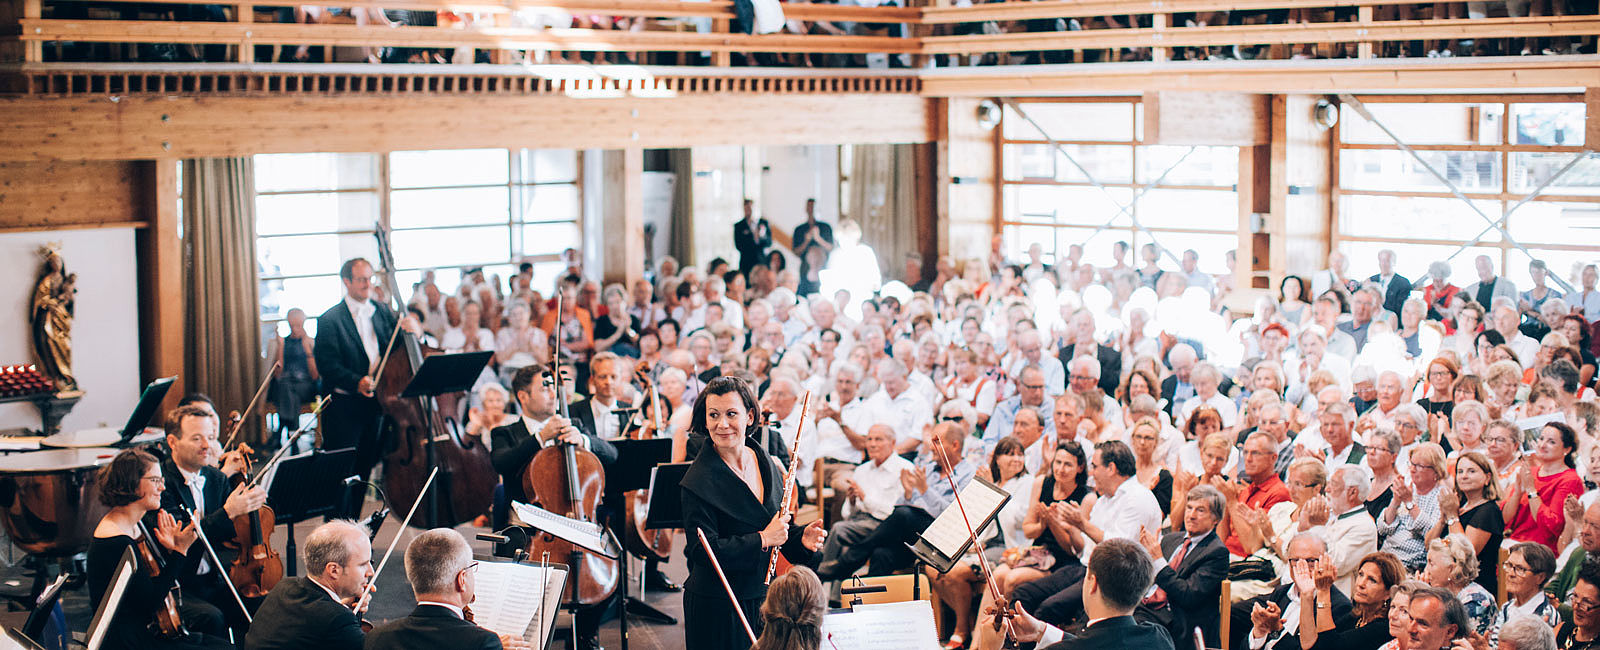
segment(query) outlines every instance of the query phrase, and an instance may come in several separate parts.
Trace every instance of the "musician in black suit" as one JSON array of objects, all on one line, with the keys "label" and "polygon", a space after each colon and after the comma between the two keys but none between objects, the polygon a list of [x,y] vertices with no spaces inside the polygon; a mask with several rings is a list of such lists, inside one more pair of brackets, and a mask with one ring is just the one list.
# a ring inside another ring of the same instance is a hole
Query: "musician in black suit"
[{"label": "musician in black suit", "polygon": [[503,641],[495,633],[466,620],[467,607],[474,601],[476,565],[470,547],[460,533],[450,528],[435,528],[419,535],[407,545],[404,559],[407,578],[412,587],[418,605],[410,615],[389,622],[373,630],[366,638],[365,650],[437,650],[442,648],[488,650],[501,650]]},{"label": "musician in black suit", "polygon": [[[1230,610],[1231,647],[1254,650],[1298,650],[1301,646],[1297,634],[1301,603],[1297,589],[1291,583],[1283,585],[1268,595],[1234,603]],[[1327,542],[1315,532],[1301,532],[1291,539],[1287,549],[1287,561],[1292,568],[1299,564],[1308,563],[1314,575],[1316,566],[1327,551]],[[1350,599],[1335,586],[1331,592],[1331,608],[1335,626],[1339,629],[1348,629],[1354,626]]]},{"label": "musician in black suit", "polygon": [[[557,399],[549,369],[541,363],[519,369],[513,377],[511,388],[521,407],[522,416],[510,424],[494,428],[490,433],[492,443],[491,462],[501,477],[506,498],[511,501],[532,502],[523,487],[523,479],[529,465],[542,449],[560,443],[573,444],[596,455],[603,466],[609,467],[617,458],[618,453],[614,445],[578,427],[577,423],[559,415]],[[581,648],[598,648],[597,632],[604,605],[579,610],[576,625]]]},{"label": "musician in black suit", "polygon": [[1219,490],[1209,485],[1198,485],[1188,492],[1182,519],[1183,528],[1158,539],[1154,531],[1145,531],[1140,541],[1157,561],[1155,582],[1158,591],[1146,598],[1134,614],[1136,618],[1165,626],[1177,647],[1194,647],[1194,628],[1200,628],[1205,638],[1205,647],[1220,647],[1220,616],[1218,608],[1222,582],[1226,577],[1229,564],[1229,552],[1214,530],[1225,511],[1226,499]]},{"label": "musician in black suit", "polygon": [[753,214],[753,200],[745,199],[743,203],[744,218],[734,224],[734,243],[740,255],[739,268],[741,273],[747,275],[756,265],[767,262],[767,252],[772,244],[771,228],[767,220],[755,218]]},{"label": "musician in black suit", "polygon": [[244,650],[298,650],[315,647],[324,650],[361,650],[365,638],[359,618],[366,610],[369,581],[374,577],[369,531],[365,526],[348,520],[332,520],[317,527],[306,540],[304,550],[307,577],[286,577],[274,587],[256,613],[251,629],[244,639]]},{"label": "musician in black suit", "polygon": [[[405,326],[413,332],[420,331],[420,326],[411,315],[402,322],[388,305],[371,299],[374,272],[371,264],[363,258],[353,258],[342,265],[340,274],[345,290],[345,298],[319,316],[313,355],[325,388],[331,391],[332,399],[321,415],[323,448],[327,450],[353,448],[357,450],[354,471],[364,479],[368,477],[379,456],[379,430],[382,408],[375,396],[376,374],[397,326]],[[395,341],[393,351],[405,355],[405,348]]]},{"label": "musician in black suit", "polygon": [[1067,634],[1028,615],[1019,604],[1014,604],[1013,626],[1020,642],[1036,642],[1045,650],[1172,650],[1174,645],[1166,629],[1160,625],[1136,620],[1134,612],[1151,586],[1154,572],[1150,556],[1138,543],[1122,539],[1108,539],[1095,547],[1089,560],[1083,584],[1083,606],[1090,623],[1078,634]]},{"label": "musician in black suit", "polygon": [[[220,449],[215,419],[210,411],[195,405],[177,407],[168,412],[164,422],[169,458],[160,464],[166,486],[161,499],[163,510],[173,514],[179,521],[187,520],[191,511],[197,516],[212,547],[220,554],[225,553],[222,544],[235,538],[233,518],[257,510],[265,503],[267,493],[260,487],[231,487],[229,478],[244,471],[244,455],[236,450],[222,455],[222,470],[215,467]],[[208,558],[196,563],[194,571],[177,576],[190,602],[197,598],[215,607],[215,612],[205,612],[225,619],[228,626],[242,632],[248,625],[247,619],[224,582],[228,565],[218,566]],[[146,525],[153,525],[156,516],[154,512],[146,516]],[[219,557],[223,563],[231,562],[230,554]]]},{"label": "musician in black suit", "polygon": [[1412,292],[1413,288],[1411,281],[1405,277],[1394,272],[1395,253],[1391,250],[1385,249],[1378,252],[1378,260],[1380,272],[1369,277],[1369,281],[1378,287],[1383,296],[1382,308],[1391,312],[1398,318],[1401,314],[1405,302]]},{"label": "musician in black suit", "polygon": [[616,386],[623,373],[628,370],[617,355],[609,352],[600,352],[590,361],[588,381],[588,397],[571,404],[569,408],[573,420],[580,429],[603,439],[616,438],[621,434],[623,422],[628,419],[617,412],[633,408],[630,403],[616,398]]},{"label": "musician in black suit", "polygon": [[[789,517],[780,512],[786,468],[778,465],[750,436],[757,425],[757,401],[753,388],[742,379],[730,376],[713,379],[696,399],[690,429],[710,439],[680,481],[683,519],[689,542],[685,551],[690,571],[684,594],[685,648],[743,648],[751,643],[732,608],[737,604],[758,636],[762,629],[759,608],[765,597],[770,551],[776,548],[793,564],[811,564],[814,553],[822,547],[825,533],[819,520],[803,528],[789,523]],[[696,532],[703,532],[738,602],[731,602]]]}]

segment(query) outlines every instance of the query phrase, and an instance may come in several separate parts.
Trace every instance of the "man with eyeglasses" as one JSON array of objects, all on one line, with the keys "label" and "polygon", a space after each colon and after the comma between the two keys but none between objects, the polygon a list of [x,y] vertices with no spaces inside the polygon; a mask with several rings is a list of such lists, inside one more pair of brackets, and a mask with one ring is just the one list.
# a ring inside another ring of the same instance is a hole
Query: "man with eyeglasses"
[{"label": "man with eyeglasses", "polygon": [[336,518],[316,527],[304,542],[305,575],[284,577],[271,591],[256,612],[251,627],[244,639],[244,650],[291,650],[314,647],[330,650],[361,650],[366,639],[359,622],[370,599],[364,597],[370,590],[369,583],[374,576],[369,530],[364,525]]},{"label": "man with eyeglasses", "polygon": [[[1576,542],[1563,552],[1563,556],[1558,561],[1559,569],[1554,577],[1545,587],[1552,599],[1559,600],[1566,598],[1579,578],[1580,571],[1589,557],[1600,557],[1600,500],[1582,511]],[[1572,521],[1571,510],[1572,506],[1569,502],[1568,521]]]},{"label": "man with eyeglasses", "polygon": [[[997,405],[982,435],[982,443],[985,454],[990,453],[999,440],[1012,432],[1017,412],[1025,406],[1039,410],[1049,417],[1052,413],[1051,402],[1046,400],[1046,384],[1042,370],[1038,366],[1030,365],[1025,367],[1016,375],[1017,394],[1004,400]],[[1053,417],[1045,433],[1051,435],[1055,434]]]},{"label": "man with eyeglasses", "polygon": [[1070,315],[1068,334],[1070,339],[1061,349],[1058,355],[1059,363],[1066,367],[1076,358],[1092,358],[1099,366],[1097,381],[1102,391],[1114,395],[1121,377],[1122,361],[1122,354],[1111,347],[1100,344],[1095,338],[1095,324],[1092,312],[1086,308],[1079,308]]},{"label": "man with eyeglasses", "polygon": [[1016,354],[1007,356],[1013,358],[1006,370],[1014,375],[1027,366],[1036,366],[1042,371],[1046,392],[1052,396],[1060,394],[1066,389],[1066,373],[1063,363],[1056,357],[1043,355],[1043,341],[1037,329],[1030,329],[1019,334],[1016,340]]},{"label": "man with eyeglasses", "polygon": [[1365,506],[1365,499],[1371,487],[1372,478],[1365,468],[1357,465],[1343,465],[1333,471],[1326,487],[1328,511],[1331,516],[1323,531],[1329,546],[1327,557],[1335,566],[1335,587],[1347,593],[1351,591],[1356,572],[1363,558],[1378,550],[1377,524]]},{"label": "man with eyeglasses", "polygon": [[1270,436],[1276,451],[1273,467],[1274,474],[1280,478],[1286,477],[1290,465],[1294,458],[1292,434],[1289,430],[1290,422],[1287,416],[1287,407],[1283,402],[1274,400],[1265,403],[1255,409],[1254,414],[1256,425],[1256,431]]},{"label": "man with eyeglasses", "polygon": [[[1230,611],[1231,648],[1254,650],[1297,650],[1301,648],[1297,632],[1299,628],[1301,601],[1298,591],[1292,584],[1284,584],[1270,594],[1234,603]],[[1288,543],[1286,560],[1292,570],[1304,565],[1314,573],[1327,553],[1327,544],[1322,536],[1314,532],[1299,532]],[[1343,629],[1353,625],[1350,600],[1339,588],[1332,587],[1330,601],[1335,626]],[[1319,599],[1317,607],[1326,607]]]},{"label": "man with eyeglasses", "polygon": [[[1276,462],[1279,456],[1278,443],[1269,432],[1259,431],[1250,435],[1246,440],[1241,464],[1243,476],[1250,482],[1239,489],[1236,484],[1223,488],[1225,494],[1232,490],[1229,501],[1233,503],[1240,503],[1264,512],[1276,504],[1290,500],[1289,490],[1276,470]],[[1225,545],[1233,556],[1242,557],[1248,554],[1244,549],[1237,533],[1231,526],[1226,526],[1227,531]]]},{"label": "man with eyeglasses", "polygon": [[1072,360],[1069,365],[1069,391],[1083,396],[1087,399],[1099,399],[1102,404],[1102,417],[1109,422],[1121,422],[1123,417],[1122,407],[1116,400],[1100,388],[1099,381],[1101,374],[1101,367],[1095,360],[1085,357],[1080,357]]},{"label": "man with eyeglasses", "polygon": [[368,636],[365,647],[369,650],[454,648],[496,650],[504,646],[527,648],[532,647],[520,637],[498,635],[466,619],[466,609],[475,599],[477,561],[473,560],[471,549],[463,536],[452,528],[436,528],[422,533],[410,542],[405,551],[405,565],[407,578],[413,589],[417,605],[410,615],[389,622],[373,630]]}]

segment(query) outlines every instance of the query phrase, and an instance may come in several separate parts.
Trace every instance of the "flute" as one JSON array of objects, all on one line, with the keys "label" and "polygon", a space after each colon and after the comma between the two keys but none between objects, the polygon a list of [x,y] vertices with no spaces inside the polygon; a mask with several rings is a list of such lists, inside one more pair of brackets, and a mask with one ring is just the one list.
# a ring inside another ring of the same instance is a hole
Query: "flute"
[{"label": "flute", "polygon": [[[785,517],[793,514],[793,500],[796,483],[794,479],[795,473],[798,469],[799,459],[798,447],[801,435],[806,421],[811,394],[808,390],[802,398],[800,416],[794,437],[794,444],[790,446],[790,462],[784,477],[785,484],[780,513]],[[776,572],[778,554],[782,545],[773,547],[769,556],[769,566],[763,583],[769,585]]]}]

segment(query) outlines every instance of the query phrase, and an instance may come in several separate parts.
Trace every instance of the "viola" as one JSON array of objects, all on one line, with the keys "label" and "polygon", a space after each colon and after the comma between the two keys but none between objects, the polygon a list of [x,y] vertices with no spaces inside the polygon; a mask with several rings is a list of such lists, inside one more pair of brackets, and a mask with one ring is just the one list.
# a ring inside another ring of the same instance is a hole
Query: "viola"
[{"label": "viola", "polygon": [[[168,639],[184,638],[188,633],[179,614],[176,595],[178,587],[175,582],[173,586],[163,597],[156,609],[155,620],[152,624],[159,638]],[[137,526],[140,533],[140,539],[135,542],[134,548],[150,578],[159,578],[166,569],[165,559],[153,536],[143,522],[137,522]]]},{"label": "viola", "polygon": [[[284,577],[284,568],[280,554],[269,544],[275,525],[275,513],[270,506],[264,505],[258,509],[231,519],[240,551],[229,569],[229,578],[242,595],[249,598],[263,598]],[[233,476],[235,487],[244,482],[245,471]]]},{"label": "viola", "polygon": [[[669,559],[674,547],[674,534],[669,529],[650,529],[645,526],[648,517],[650,490],[646,488],[629,492],[625,497],[625,543],[629,551],[639,556],[665,561]],[[643,418],[639,426],[630,429],[627,436],[633,439],[648,439],[658,436],[665,428],[666,416],[663,409],[669,407],[660,397],[657,387],[649,380],[649,362],[640,362],[635,370],[635,376],[649,395],[647,416]]]},{"label": "viola", "polygon": [[[525,492],[536,505],[555,514],[596,523],[598,507],[604,492],[604,468],[595,454],[568,443],[559,443],[538,451],[525,470],[522,479]],[[572,584],[571,600],[583,605],[594,605],[608,600],[620,582],[619,562],[582,549],[545,532],[532,536],[528,552],[530,556],[545,554],[568,558],[576,577],[568,583]],[[553,381],[560,415],[570,421],[570,414],[562,381],[547,375],[547,381]],[[559,327],[563,299],[558,295],[557,332]],[[555,367],[559,368],[559,341],[549,347],[557,352]]]}]

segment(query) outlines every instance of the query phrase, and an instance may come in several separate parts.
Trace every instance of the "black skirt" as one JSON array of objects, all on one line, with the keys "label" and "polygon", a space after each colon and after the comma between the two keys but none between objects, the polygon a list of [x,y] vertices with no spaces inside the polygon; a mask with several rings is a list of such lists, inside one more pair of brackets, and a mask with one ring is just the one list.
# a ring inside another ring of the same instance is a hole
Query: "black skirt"
[{"label": "black skirt", "polygon": [[[700,650],[749,648],[753,644],[745,631],[727,597],[710,597],[684,591],[683,596],[685,647]],[[740,599],[739,604],[755,635],[759,637],[763,629],[759,611],[764,598]]]}]

